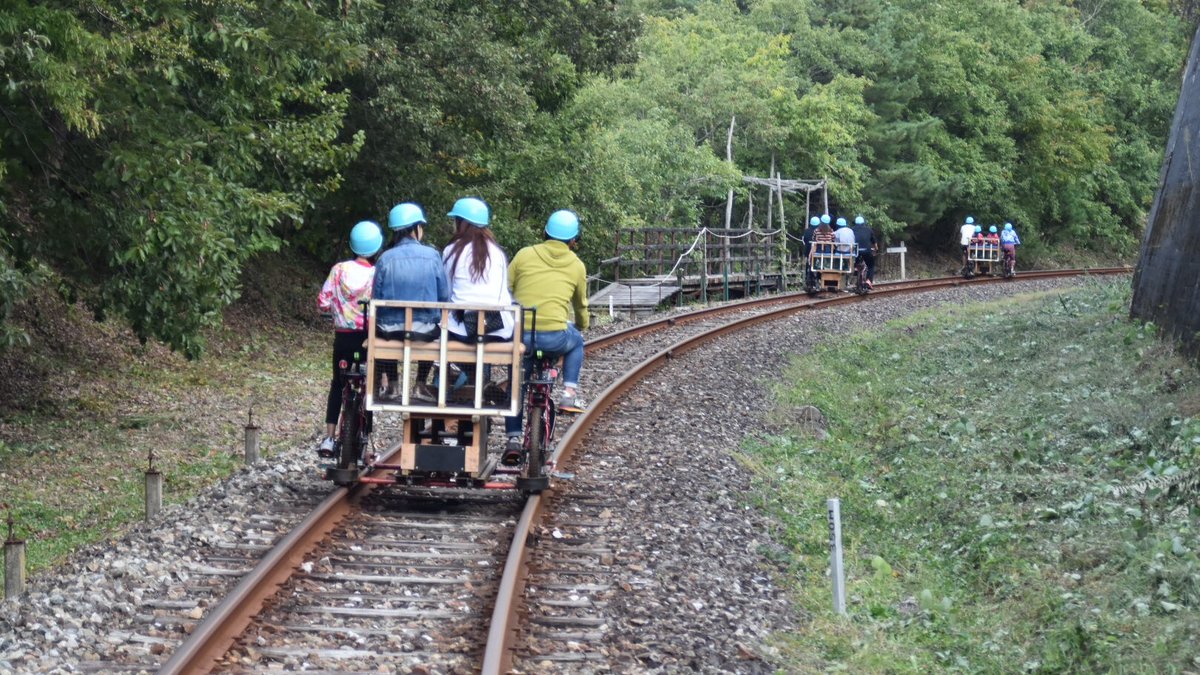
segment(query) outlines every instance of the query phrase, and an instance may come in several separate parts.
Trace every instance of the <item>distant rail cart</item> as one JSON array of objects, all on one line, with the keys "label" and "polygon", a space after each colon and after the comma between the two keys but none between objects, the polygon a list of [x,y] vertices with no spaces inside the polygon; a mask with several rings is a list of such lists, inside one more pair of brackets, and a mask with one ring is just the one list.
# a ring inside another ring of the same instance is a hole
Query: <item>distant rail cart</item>
[{"label": "distant rail cart", "polygon": [[818,242],[813,244],[811,254],[808,259],[808,272],[805,290],[814,295],[821,292],[852,291],[864,296],[871,288],[867,280],[865,263],[859,258],[857,244],[829,242]]},{"label": "distant rail cart", "polygon": [[973,239],[968,246],[968,253],[967,264],[962,275],[967,278],[978,275],[995,275],[1000,272],[1001,252],[998,240],[985,239]]}]

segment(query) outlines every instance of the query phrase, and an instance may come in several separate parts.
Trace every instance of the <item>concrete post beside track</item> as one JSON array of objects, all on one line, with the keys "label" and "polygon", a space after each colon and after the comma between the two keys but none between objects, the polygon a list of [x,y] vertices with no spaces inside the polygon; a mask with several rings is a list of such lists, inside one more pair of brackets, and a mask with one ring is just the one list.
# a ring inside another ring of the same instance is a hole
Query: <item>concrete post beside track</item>
[{"label": "concrete post beside track", "polygon": [[260,428],[253,423],[253,412],[251,408],[248,424],[245,427],[244,454],[245,452],[245,464],[249,466],[257,463],[260,457],[259,448]]},{"label": "concrete post beside track", "polygon": [[846,612],[845,607],[845,595],[840,507],[840,498],[832,498],[827,500],[828,516],[830,532],[831,562],[830,568],[833,585],[833,606],[836,613],[843,616]]},{"label": "concrete post beside track", "polygon": [[148,469],[145,473],[145,519],[148,523],[161,511],[162,504],[163,484],[163,473],[153,469]]},{"label": "concrete post beside track", "polygon": [[14,534],[15,521],[11,508],[7,504],[3,506],[8,512],[6,521],[7,527],[7,534],[4,550],[5,572],[5,599],[16,598],[25,592],[25,541],[16,538]]},{"label": "concrete post beside track", "polygon": [[11,538],[5,542],[4,549],[5,571],[5,599],[15,598],[23,594],[25,590],[25,565],[26,549],[24,540],[17,540]]}]

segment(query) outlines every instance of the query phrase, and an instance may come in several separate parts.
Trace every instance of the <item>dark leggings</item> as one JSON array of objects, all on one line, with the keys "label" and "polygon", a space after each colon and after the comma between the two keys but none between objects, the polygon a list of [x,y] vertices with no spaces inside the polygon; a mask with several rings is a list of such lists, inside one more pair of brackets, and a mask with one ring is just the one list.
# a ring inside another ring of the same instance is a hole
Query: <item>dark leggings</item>
[{"label": "dark leggings", "polygon": [[860,249],[859,256],[862,259],[866,266],[866,271],[867,279],[873,282],[876,264],[876,257],[873,251]]},{"label": "dark leggings", "polygon": [[[337,424],[343,400],[344,379],[339,366],[340,361],[344,360],[348,363],[354,362],[357,352],[359,362],[366,363],[365,331],[337,331],[334,338],[332,358],[332,374],[327,401],[326,416],[325,420],[327,424]],[[371,430],[371,414],[367,413],[367,431]]]}]

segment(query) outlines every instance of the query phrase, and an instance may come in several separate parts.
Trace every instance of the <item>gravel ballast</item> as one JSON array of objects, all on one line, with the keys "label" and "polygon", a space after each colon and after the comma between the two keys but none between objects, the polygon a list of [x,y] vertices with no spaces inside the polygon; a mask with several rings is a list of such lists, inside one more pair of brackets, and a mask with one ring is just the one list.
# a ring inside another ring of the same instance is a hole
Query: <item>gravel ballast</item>
[{"label": "gravel ballast", "polygon": [[[772,406],[770,389],[789,359],[819,343],[878,325],[890,319],[945,303],[969,303],[1078,284],[1076,279],[965,286],[853,304],[817,312],[805,312],[731,336],[683,356],[642,383],[604,420],[605,435],[586,441],[598,454],[620,455],[620,462],[611,462],[613,500],[623,504],[616,560],[638,561],[625,566],[620,599],[612,604],[615,617],[609,642],[611,665],[620,672],[771,672],[770,634],[795,626],[804,609],[792,607],[771,576],[775,573],[762,552],[770,549],[772,525],[749,505],[750,476],[733,457],[745,439],[769,432],[765,416]],[[214,590],[208,603],[202,589],[216,578],[205,561],[217,550],[250,551],[303,517],[302,507],[314,505],[331,489],[318,477],[311,445],[293,448],[239,472],[188,504],[167,507],[152,523],[135,525],[118,538],[82,549],[59,569],[30,578],[26,596],[0,604],[0,672],[73,672],[105,670],[105,664],[161,661],[182,632],[182,623],[161,622],[157,630],[175,639],[156,642],[147,617],[171,598],[178,598],[178,617],[194,621],[221,596]]]}]

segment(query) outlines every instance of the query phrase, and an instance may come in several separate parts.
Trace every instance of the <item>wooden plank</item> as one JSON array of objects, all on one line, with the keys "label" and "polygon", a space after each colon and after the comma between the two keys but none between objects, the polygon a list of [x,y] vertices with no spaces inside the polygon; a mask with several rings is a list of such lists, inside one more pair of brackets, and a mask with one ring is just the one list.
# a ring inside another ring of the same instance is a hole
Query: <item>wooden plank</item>
[{"label": "wooden plank", "polygon": [[653,307],[659,304],[671,301],[681,290],[679,286],[633,286],[625,284],[612,284],[598,292],[588,300],[594,312],[600,310],[603,306],[608,304],[611,297],[613,307]]}]

